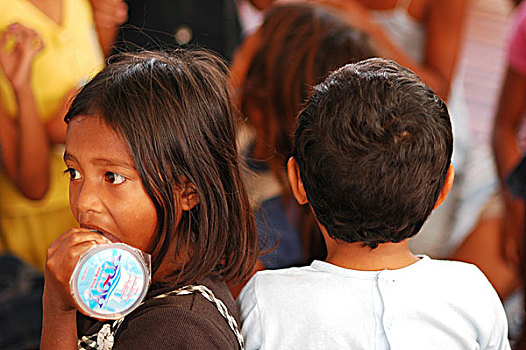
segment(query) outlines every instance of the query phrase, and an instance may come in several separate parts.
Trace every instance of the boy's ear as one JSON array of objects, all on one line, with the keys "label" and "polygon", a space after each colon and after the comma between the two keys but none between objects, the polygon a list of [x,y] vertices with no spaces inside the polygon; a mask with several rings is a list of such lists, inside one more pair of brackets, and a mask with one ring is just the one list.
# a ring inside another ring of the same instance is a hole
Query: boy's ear
[{"label": "boy's ear", "polygon": [[195,185],[191,182],[184,176],[182,179],[182,185],[178,187],[177,192],[177,196],[178,194],[180,200],[179,202],[183,211],[188,211],[192,209],[196,205],[199,203],[199,197],[196,190]]},{"label": "boy's ear", "polygon": [[448,170],[444,184],[437,200],[433,209],[433,210],[439,207],[446,199],[448,195],[449,194],[454,182],[455,172],[453,165],[450,165]]},{"label": "boy's ear", "polygon": [[294,157],[291,157],[288,161],[287,166],[287,170],[289,182],[294,196],[299,204],[303,205],[308,203],[308,201],[304,187],[300,175],[298,166]]}]

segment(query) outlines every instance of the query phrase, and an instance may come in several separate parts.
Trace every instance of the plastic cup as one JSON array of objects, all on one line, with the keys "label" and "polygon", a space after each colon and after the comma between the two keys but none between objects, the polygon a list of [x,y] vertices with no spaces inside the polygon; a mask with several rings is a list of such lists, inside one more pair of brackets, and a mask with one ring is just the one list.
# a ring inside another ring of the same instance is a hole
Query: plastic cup
[{"label": "plastic cup", "polygon": [[121,243],[113,243],[109,244],[96,245],[84,254],[79,260],[70,279],[71,292],[82,313],[101,320],[109,320],[122,318],[139,306],[146,294],[151,280],[151,267],[150,256],[131,246]]}]

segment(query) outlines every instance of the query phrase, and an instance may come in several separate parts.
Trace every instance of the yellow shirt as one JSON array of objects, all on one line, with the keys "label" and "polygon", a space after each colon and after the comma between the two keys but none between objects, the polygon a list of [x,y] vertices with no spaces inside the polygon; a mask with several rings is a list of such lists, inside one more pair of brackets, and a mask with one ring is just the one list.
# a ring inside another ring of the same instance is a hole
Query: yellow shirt
[{"label": "yellow shirt", "polygon": [[[9,24],[17,22],[38,32],[44,43],[44,49],[38,54],[33,63],[32,78],[31,82],[39,113],[43,121],[49,121],[57,115],[69,91],[85,82],[102,68],[104,60],[97,38],[92,16],[91,6],[87,0],[62,0],[62,20],[60,26],[27,0],[0,0],[0,30],[4,30]],[[75,224],[69,208],[68,193],[69,177],[62,174],[66,167],[62,160],[63,147],[55,146],[51,158],[51,167],[50,186],[47,194],[42,200],[34,201],[26,199],[3,173],[0,173],[0,250],[8,250],[30,262],[43,266],[47,248],[52,241]],[[10,115],[16,118],[17,112],[16,98],[9,83],[0,68],[0,105]]]}]

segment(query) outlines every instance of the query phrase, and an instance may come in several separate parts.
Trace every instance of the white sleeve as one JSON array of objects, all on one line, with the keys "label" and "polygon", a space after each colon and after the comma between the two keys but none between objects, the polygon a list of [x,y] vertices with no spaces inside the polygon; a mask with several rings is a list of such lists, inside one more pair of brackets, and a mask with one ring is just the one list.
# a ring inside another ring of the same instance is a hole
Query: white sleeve
[{"label": "white sleeve", "polygon": [[259,349],[261,348],[262,340],[262,328],[259,307],[256,294],[256,285],[257,275],[254,275],[241,292],[237,300],[240,309],[242,326],[241,330],[245,340],[245,350]]},{"label": "white sleeve", "polygon": [[484,349],[491,350],[510,350],[511,348],[509,343],[508,334],[508,330],[507,321],[504,310],[500,304],[500,310],[497,311],[495,315],[495,321],[494,326],[492,332],[490,336],[488,346]]},{"label": "white sleeve", "polygon": [[492,328],[487,338],[487,343],[480,348],[484,350],[509,350],[511,349],[508,336],[508,321],[501,301],[493,287],[481,271],[477,269],[477,271],[480,275],[484,283],[484,285],[480,288],[479,292],[483,293],[485,287],[488,297],[486,300],[486,306],[487,304],[489,313],[488,317],[493,320]]},{"label": "white sleeve", "polygon": [[488,347],[485,349],[492,350],[510,350],[511,348],[509,343],[508,334],[508,325],[506,316],[500,300],[497,300],[498,304],[495,307],[495,319],[493,327],[489,340]]}]

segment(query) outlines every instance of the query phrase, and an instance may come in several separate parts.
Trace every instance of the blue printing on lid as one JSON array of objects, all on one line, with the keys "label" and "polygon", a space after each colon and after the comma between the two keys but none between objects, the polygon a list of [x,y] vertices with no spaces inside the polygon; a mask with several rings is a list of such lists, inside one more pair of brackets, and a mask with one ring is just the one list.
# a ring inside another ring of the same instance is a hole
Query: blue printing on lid
[{"label": "blue printing on lid", "polygon": [[146,288],[145,283],[145,272],[138,258],[126,250],[115,248],[100,251],[94,254],[85,261],[84,261],[77,277],[77,287],[80,300],[91,310],[97,314],[102,315],[108,315],[121,313],[125,312],[133,306],[142,296],[143,289]]}]

